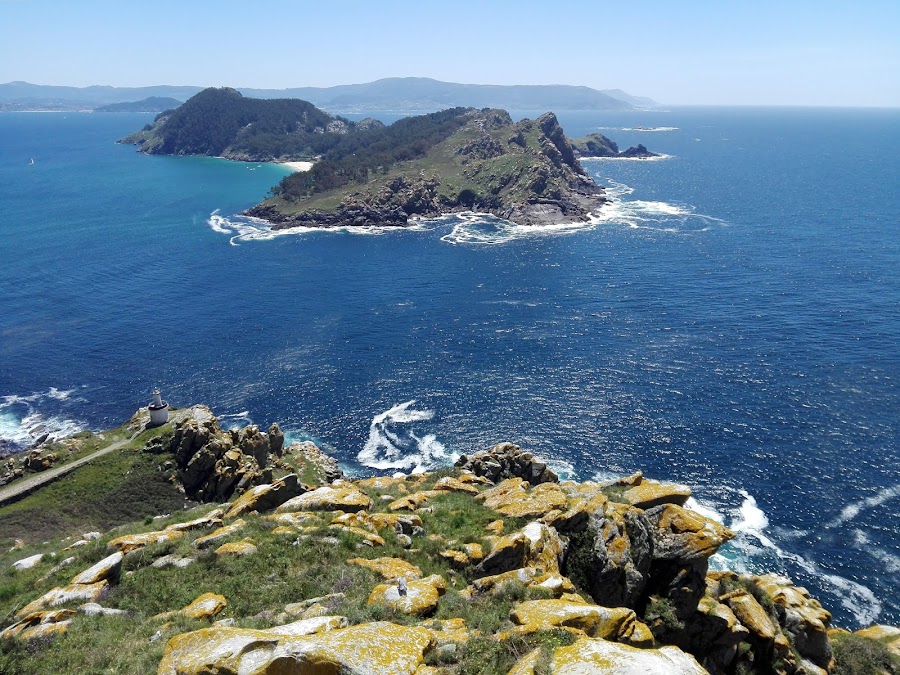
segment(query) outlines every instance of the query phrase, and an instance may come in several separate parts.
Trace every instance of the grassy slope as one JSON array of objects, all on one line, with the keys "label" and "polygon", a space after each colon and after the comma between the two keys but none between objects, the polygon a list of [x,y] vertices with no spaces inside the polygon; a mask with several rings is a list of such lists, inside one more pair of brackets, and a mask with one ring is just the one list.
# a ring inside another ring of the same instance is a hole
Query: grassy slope
[{"label": "grassy slope", "polygon": [[[123,448],[98,458],[18,501],[0,508],[0,549],[9,548],[16,538],[30,544],[51,538],[93,530],[103,530],[144,517],[182,509],[185,503],[184,495],[168,482],[158,468],[160,464],[174,456],[145,454],[141,449],[149,439],[169,430],[168,425],[142,432]],[[61,466],[99,448],[132,435],[126,424],[100,435],[84,437],[84,446],[56,466]]]},{"label": "grassy slope", "polygon": [[[424,158],[395,164],[386,174],[370,180],[367,184],[346,186],[316,195],[301,201],[290,201],[280,197],[273,197],[262,202],[261,206],[272,206],[287,215],[313,210],[330,211],[336,208],[347,193],[377,192],[385,185],[401,174],[414,179],[423,173],[426,177],[439,176],[442,182],[437,192],[448,201],[454,201],[462,190],[469,189],[480,195],[502,192],[510,201],[527,201],[525,186],[515,180],[539,164],[538,158],[543,156],[539,143],[540,131],[535,127],[523,134],[527,145],[524,149],[517,144],[507,142],[515,126],[489,130],[488,134],[502,145],[510,153],[485,160],[476,160],[467,165],[463,164],[464,156],[458,153],[458,149],[482,136],[482,131],[468,124],[436,146]],[[511,186],[502,186],[502,177],[512,177]]]},{"label": "grassy slope", "polygon": [[[448,494],[429,501],[434,511],[420,513],[428,535],[441,535],[445,541],[417,537],[415,550],[404,550],[389,530],[381,531],[387,544],[376,548],[361,546],[356,536],[327,529],[332,514],[319,514],[321,531],[294,547],[293,538],[270,534],[275,524],[256,515],[245,516],[248,525],[230,539],[254,538],[259,548],[255,555],[218,560],[211,550],[199,551],[190,542],[209,531],[193,531],[179,541],[151,547],[126,559],[120,583],[101,601],[104,606],[132,611],[128,618],[78,616],[68,634],[54,640],[52,649],[40,644],[29,646],[14,642],[0,645],[0,672],[9,674],[42,672],[67,673],[154,673],[168,637],[201,627],[205,622],[178,619],[164,623],[151,617],[157,613],[183,607],[203,592],[217,592],[228,598],[228,606],[218,618],[233,618],[240,627],[263,628],[283,623],[276,618],[286,604],[341,591],[346,597],[328,608],[334,613],[347,616],[352,624],[384,619],[403,624],[417,623],[419,619],[365,604],[371,589],[382,580],[370,570],[344,562],[351,557],[401,557],[420,567],[425,575],[441,573],[449,584],[434,618],[460,617],[487,636],[510,624],[507,616],[514,602],[541,594],[515,586],[503,595],[469,601],[458,594],[468,583],[467,573],[454,571],[438,553],[446,547],[446,540],[482,543],[486,524],[500,517],[467,495]],[[41,562],[35,569],[19,572],[10,569],[11,563],[34,551],[61,551],[66,541],[0,553],[0,625],[7,626],[18,608],[58,585],[65,585],[72,576],[108,554],[106,542],[124,533],[161,529],[168,524],[194,518],[213,507],[206,505],[146,524],[133,524],[105,534],[100,540]],[[503,673],[533,645],[570,640],[555,630],[502,644],[487,637],[473,640],[454,658],[453,673]],[[165,552],[197,558],[195,563],[185,568],[153,569],[148,563]],[[65,556],[75,555],[76,561],[48,577],[52,566]],[[507,532],[522,526],[524,521],[506,518]],[[321,536],[337,537],[339,544],[321,542]],[[428,488],[445,471],[434,475],[422,486]],[[382,491],[368,490],[377,505]],[[152,643],[149,638],[159,630],[163,636]]]}]

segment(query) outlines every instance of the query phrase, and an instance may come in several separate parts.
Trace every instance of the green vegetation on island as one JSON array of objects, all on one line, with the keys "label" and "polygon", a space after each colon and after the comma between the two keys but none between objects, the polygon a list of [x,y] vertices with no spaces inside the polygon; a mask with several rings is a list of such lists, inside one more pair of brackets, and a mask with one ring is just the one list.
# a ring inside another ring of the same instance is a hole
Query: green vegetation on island
[{"label": "green vegetation on island", "polygon": [[[380,476],[349,480],[311,442],[286,445],[278,425],[223,430],[208,407],[175,409],[166,425],[149,428],[146,409],[101,439],[86,433],[70,444],[72,457],[110,439],[131,440],[114,458],[104,457],[15,504],[0,507],[0,524],[49,491],[54,495],[40,502],[46,523],[66,511],[79,517],[57,519],[55,527],[3,526],[0,542],[0,673],[158,673],[162,675],[317,673],[428,675],[472,675],[645,672],[672,675],[799,675],[900,673],[900,629],[877,625],[852,633],[831,627],[831,615],[804,589],[777,574],[752,575],[710,570],[708,560],[735,533],[685,506],[691,491],[684,486],[645,479],[640,472],[604,483],[561,481],[544,461],[508,442],[457,460],[456,466],[420,475]],[[78,509],[79,502],[106,501],[106,509]]]}]

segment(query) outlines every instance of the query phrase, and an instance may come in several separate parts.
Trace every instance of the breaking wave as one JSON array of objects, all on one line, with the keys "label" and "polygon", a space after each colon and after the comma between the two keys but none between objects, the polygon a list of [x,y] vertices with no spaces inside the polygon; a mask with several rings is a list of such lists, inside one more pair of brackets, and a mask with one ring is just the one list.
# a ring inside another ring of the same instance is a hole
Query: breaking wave
[{"label": "breaking wave", "polygon": [[229,243],[233,246],[237,246],[242,242],[271,240],[277,237],[306,235],[314,233],[347,233],[359,235],[381,235],[391,232],[422,229],[421,221],[410,220],[410,224],[406,226],[388,226],[382,227],[360,226],[347,226],[323,228],[315,227],[293,227],[286,229],[274,230],[267,220],[246,216],[235,215],[228,217],[222,216],[217,209],[212,212],[207,220],[207,224],[214,232],[229,236]]},{"label": "breaking wave", "polygon": [[875,508],[892,499],[900,497],[900,484],[889,488],[885,488],[879,491],[876,495],[850,504],[844,507],[838,517],[828,524],[829,528],[836,527],[854,519],[864,510]]},{"label": "breaking wave", "polygon": [[370,425],[369,436],[363,448],[357,455],[357,460],[365,466],[381,470],[392,469],[405,469],[415,473],[421,473],[438,466],[445,465],[455,460],[456,456],[448,451],[435,435],[416,431],[420,424],[432,420],[435,411],[415,409],[415,399],[395,406],[374,416]]},{"label": "breaking wave", "polygon": [[599,162],[612,161],[633,161],[644,162],[661,161],[671,159],[673,155],[657,153],[653,156],[645,157],[614,157],[592,156],[587,156],[579,157],[580,161],[595,161]]},{"label": "breaking wave", "polygon": [[0,456],[22,451],[41,442],[59,440],[88,428],[84,422],[68,415],[66,409],[72,404],[85,402],[83,398],[74,395],[77,389],[62,390],[51,386],[47,391],[33,393],[27,396],[17,395],[8,395],[0,397]]},{"label": "breaking wave", "polygon": [[567,223],[546,225],[520,225],[485,213],[461,213],[431,222],[449,219],[455,220],[451,232],[441,237],[442,241],[453,244],[468,244],[495,245],[521,239],[573,233],[594,227],[599,221],[593,218],[586,222]]}]

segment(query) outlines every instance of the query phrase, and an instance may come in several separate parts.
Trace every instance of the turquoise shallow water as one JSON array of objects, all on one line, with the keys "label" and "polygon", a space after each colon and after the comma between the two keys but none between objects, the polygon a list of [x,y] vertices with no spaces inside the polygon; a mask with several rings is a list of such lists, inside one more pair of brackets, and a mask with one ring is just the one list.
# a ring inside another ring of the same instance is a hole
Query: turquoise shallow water
[{"label": "turquoise shallow water", "polygon": [[[0,436],[7,451],[28,443],[34,433],[111,426],[131,414],[158,384],[173,404],[206,401],[233,423],[280,421],[294,437],[312,437],[334,452],[351,472],[435,466],[500,440],[512,440],[554,460],[558,469],[585,478],[635,470],[691,485],[699,502],[740,532],[717,564],[783,571],[811,589],[844,625],[900,621],[900,449],[900,228],[900,165],[900,111],[700,108],[637,114],[570,113],[559,116],[570,136],[600,130],[624,146],[639,142],[671,156],[659,161],[585,161],[585,165],[616,199],[592,227],[532,232],[489,220],[445,219],[402,232],[297,234],[271,238],[263,228],[233,215],[259,200],[284,172],[283,168],[202,158],[145,157],[112,141],[148,121],[144,115],[0,114]],[[656,132],[624,131],[636,126],[675,128]]]}]

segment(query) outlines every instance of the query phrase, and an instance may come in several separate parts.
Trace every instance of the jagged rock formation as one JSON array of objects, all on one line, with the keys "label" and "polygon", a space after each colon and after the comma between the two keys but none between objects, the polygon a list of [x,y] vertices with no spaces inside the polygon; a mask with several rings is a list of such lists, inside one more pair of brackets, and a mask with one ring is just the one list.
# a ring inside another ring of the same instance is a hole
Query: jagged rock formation
[{"label": "jagged rock formation", "polygon": [[[590,672],[607,673],[822,675],[836,671],[831,615],[806,590],[775,574],[755,576],[708,570],[708,559],[734,535],[727,528],[684,506],[690,493],[682,486],[650,481],[639,473],[606,483],[559,481],[539,459],[510,443],[462,460],[462,467],[442,474],[340,480],[318,487],[301,483],[296,474],[249,487],[233,502],[148,529],[136,524],[130,532],[90,533],[13,561],[11,575],[28,575],[16,586],[11,625],[1,630],[0,671],[39,672],[41,650],[62,650],[68,663],[80,663],[77,650],[111,647],[90,644],[82,630],[103,641],[102,623],[87,623],[82,614],[113,622],[131,651],[112,655],[119,668],[131,667],[134,654],[164,639],[158,673],[295,672],[450,674],[478,669],[518,674]],[[222,431],[209,409],[197,408],[177,423],[170,440],[180,471],[201,494],[216,495],[220,485],[237,485],[249,474],[224,473],[219,461],[232,452],[257,471],[284,449],[279,428]],[[867,633],[896,649],[900,630],[873,626]],[[78,636],[47,648],[50,638],[67,633]],[[509,658],[503,670],[490,670],[500,654]],[[129,595],[140,595],[155,605],[146,610]],[[188,589],[179,588],[179,574],[187,578]],[[291,597],[298,587],[315,591]]]},{"label": "jagged rock formation", "polygon": [[642,158],[659,157],[658,153],[651,152],[642,144],[630,147],[621,152],[616,143],[604,135],[597,133],[592,133],[587,136],[569,140],[578,157],[635,158]]}]

